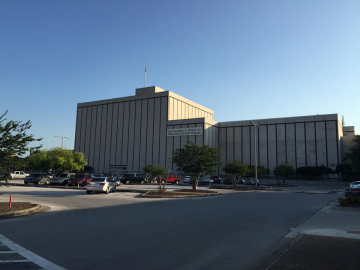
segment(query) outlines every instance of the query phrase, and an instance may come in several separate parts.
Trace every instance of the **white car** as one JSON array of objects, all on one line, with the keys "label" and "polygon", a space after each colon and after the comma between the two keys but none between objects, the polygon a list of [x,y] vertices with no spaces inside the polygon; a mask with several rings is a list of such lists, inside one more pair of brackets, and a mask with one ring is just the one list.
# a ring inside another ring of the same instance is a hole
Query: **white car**
[{"label": "white car", "polygon": [[356,181],[350,184],[350,188],[353,188],[359,185],[360,185],[360,181]]},{"label": "white car", "polygon": [[12,173],[11,174],[12,179],[24,179],[28,176],[30,175],[26,173],[25,173],[22,171],[14,171],[16,172]]},{"label": "white car", "polygon": [[87,194],[90,194],[91,192],[104,193],[108,194],[110,192],[115,192],[116,190],[116,184],[113,182],[109,181],[109,178],[107,177],[95,177],[87,184],[86,189]]}]

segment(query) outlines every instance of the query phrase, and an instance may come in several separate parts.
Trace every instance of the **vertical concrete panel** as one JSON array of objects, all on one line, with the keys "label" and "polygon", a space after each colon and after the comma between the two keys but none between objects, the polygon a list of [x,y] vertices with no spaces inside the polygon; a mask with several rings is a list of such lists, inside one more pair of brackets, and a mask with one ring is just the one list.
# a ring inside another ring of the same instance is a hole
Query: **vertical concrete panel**
[{"label": "vertical concrete panel", "polygon": [[148,135],[147,128],[148,120],[147,122],[148,106],[148,101],[146,100],[141,100],[142,106],[141,126],[140,133],[140,167],[141,169],[146,165],[146,140]]},{"label": "vertical concrete panel", "polygon": [[161,110],[160,106],[161,102],[160,98],[155,98],[154,117],[154,129],[153,148],[153,165],[157,166],[158,164],[159,166],[159,157],[160,137],[160,124]]},{"label": "vertical concrete panel", "polygon": [[262,166],[266,168],[268,167],[267,152],[267,126],[265,125],[259,127],[259,157],[258,162],[259,166]]},{"label": "vertical concrete panel", "polygon": [[81,132],[81,126],[82,108],[77,108],[76,130],[75,135],[75,142],[74,149],[76,152],[80,151]]},{"label": "vertical concrete panel", "polygon": [[105,173],[109,173],[109,169],[111,153],[111,141],[112,133],[113,113],[113,104],[109,104],[108,106],[107,104],[107,116],[106,125],[105,130],[106,128],[105,135],[105,148],[104,159],[103,172]]},{"label": "vertical concrete panel", "polygon": [[277,154],[278,164],[282,164],[286,162],[286,153],[285,134],[285,125],[283,124],[278,124],[277,127]]},{"label": "vertical concrete panel", "polygon": [[[326,124],[326,133],[327,145],[328,163],[328,167],[335,171],[337,164],[338,166],[337,151],[337,145],[338,141],[337,140],[336,125],[337,125],[336,121],[327,121]],[[339,178],[338,174],[333,174],[335,175],[330,174],[328,178]]]},{"label": "vertical concrete panel", "polygon": [[[166,151],[167,151],[166,158],[166,168],[169,170],[173,170],[173,166],[172,162],[173,152],[174,151],[173,147],[174,141],[174,137],[170,136],[168,136],[167,139],[167,144]],[[175,127],[173,126],[167,126],[167,129],[172,129]]]},{"label": "vertical concrete panel", "polygon": [[81,122],[81,141],[79,147],[80,152],[85,152],[85,148],[86,134],[86,123],[87,107],[85,107],[82,109]]},{"label": "vertical concrete panel", "polygon": [[134,139],[134,143],[133,166],[133,170],[138,171],[140,171],[141,170],[140,165],[140,145],[141,141],[140,139],[141,133],[142,113],[142,102],[141,100],[137,100],[136,103],[136,111],[135,122]]},{"label": "vertical concrete panel", "polygon": [[326,149],[326,139],[325,122],[317,122],[315,123],[316,133],[316,141],[317,161],[317,165],[319,166],[323,165],[327,166],[327,159],[326,154],[327,156]]},{"label": "vertical concrete panel", "polygon": [[99,159],[100,151],[101,137],[102,119],[102,115],[103,107],[104,106],[100,105],[98,106],[97,107],[96,125],[95,130],[96,130],[95,135],[95,153],[93,163],[93,168],[95,173],[98,173],[99,171]]},{"label": "vertical concrete panel", "polygon": [[286,144],[287,158],[287,162],[292,165],[296,168],[296,164],[295,147],[295,128],[294,124],[287,124],[286,127]]},{"label": "vertical concrete panel", "polygon": [[189,119],[189,104],[186,104],[186,118]]},{"label": "vertical concrete panel", "polygon": [[251,144],[250,137],[250,128],[249,126],[246,126],[242,127],[243,144],[242,147],[243,151],[242,153],[243,163],[249,165],[250,163],[250,152],[251,148],[250,142]]},{"label": "vertical concrete panel", "polygon": [[234,130],[235,135],[234,138],[234,144],[235,160],[242,162],[242,146],[241,141],[242,143],[241,136],[241,127],[235,127]]},{"label": "vertical concrete panel", "polygon": [[305,128],[304,123],[297,123],[295,124],[296,144],[296,158],[297,168],[306,166],[306,157],[305,138]]},{"label": "vertical concrete panel", "polygon": [[116,146],[115,161],[115,165],[123,165],[122,160],[123,153],[125,149],[124,150],[123,143],[124,126],[125,106],[125,102],[123,102],[118,104],[118,120],[117,127]]},{"label": "vertical concrete panel", "polygon": [[136,114],[136,101],[131,101],[130,104],[129,120],[128,137],[128,148],[127,163],[127,167],[128,171],[134,171],[134,163],[133,165],[134,160],[134,156],[135,130],[135,124],[136,118],[135,120]]},{"label": "vertical concrete panel", "polygon": [[[180,148],[180,136],[174,136],[173,138],[174,142],[174,146],[173,149],[176,150]],[[173,167],[174,172],[178,173],[175,163]],[[174,129],[176,129],[180,128],[180,125],[174,125]]]},{"label": "vertical concrete panel", "polygon": [[101,136],[99,156],[99,171],[100,173],[104,173],[104,164],[105,158],[106,152],[105,154],[106,148],[107,130],[107,121],[108,109],[108,105],[103,105],[102,118]]},{"label": "vertical concrete panel", "polygon": [[182,119],[185,119],[186,117],[186,112],[185,105],[186,105],[183,101],[182,103]]},{"label": "vertical concrete panel", "polygon": [[228,129],[227,127],[227,145],[226,143],[227,151],[227,162],[234,162],[234,129],[233,127],[229,127]]},{"label": "vertical concrete panel", "polygon": [[220,173],[221,175],[225,175],[225,174],[222,170],[222,169],[227,162],[227,152],[226,154],[227,146],[227,129],[225,128],[220,128],[218,129],[219,143],[219,155],[221,159],[221,163],[219,167],[220,169]]},{"label": "vertical concrete panel", "polygon": [[[186,145],[188,140],[188,136],[180,136],[180,147],[183,147],[183,145]],[[190,126],[187,124],[185,125],[180,125],[180,128],[187,128]]]},{"label": "vertical concrete panel", "polygon": [[[148,99],[148,113],[147,117],[148,121],[147,136],[147,141],[146,146],[147,144],[146,151],[146,164],[151,165],[155,165],[153,162],[152,155],[153,157],[153,144],[154,124],[154,99]],[[176,100],[174,98],[174,104],[176,104]],[[174,117],[175,119],[175,114]]]},{"label": "vertical concrete panel", "polygon": [[267,168],[271,171],[271,175],[273,175],[273,171],[274,169],[277,165],[277,161],[276,144],[277,143],[276,138],[276,126],[274,125],[268,125],[268,161],[269,167]]},{"label": "vertical concrete panel", "polygon": [[308,122],[310,123],[305,123],[306,143],[306,151],[307,165],[310,166],[316,166],[316,154],[315,135],[315,126],[314,122]]},{"label": "vertical concrete panel", "polygon": [[169,97],[168,102],[168,120],[173,120],[173,108],[174,110],[173,105],[173,98],[171,97]]},{"label": "vertical concrete panel", "polygon": [[122,153],[121,163],[122,165],[126,165],[127,166],[126,171],[130,172],[128,164],[128,148],[129,140],[128,142],[129,134],[130,106],[130,102],[126,102],[124,103],[123,122],[123,126],[122,133],[123,131],[122,145],[121,150],[122,148],[121,155]]},{"label": "vertical concrete panel", "polygon": [[91,131],[91,127],[92,121],[91,116],[92,118],[92,107],[88,107],[87,109],[86,120],[86,137],[84,151],[86,159],[88,160],[90,156],[90,149]]},{"label": "vertical concrete panel", "polygon": [[[193,143],[197,143],[196,142],[195,136],[187,136],[187,139]],[[188,127],[190,128],[195,127],[195,124],[189,124]]]},{"label": "vertical concrete panel", "polygon": [[116,163],[116,149],[117,143],[116,145],[117,140],[118,124],[118,118],[119,110],[118,112],[119,104],[120,103],[117,103],[113,104],[113,110],[112,115],[113,119],[112,120],[111,134],[110,153],[111,151],[109,165],[115,165]]},{"label": "vertical concrete panel", "polygon": [[92,106],[92,118],[91,116],[92,121],[91,125],[90,136],[89,155],[88,166],[94,167],[94,162],[95,148],[96,142],[95,144],[96,135],[97,117],[97,112],[98,106]]},{"label": "vertical concrete panel", "polygon": [[167,135],[166,127],[167,123],[166,115],[167,113],[167,99],[169,98],[165,97],[162,97],[161,100],[161,111],[160,130],[160,151],[159,164],[164,167],[165,166],[166,166],[166,149],[167,143],[166,145]]},{"label": "vertical concrete panel", "polygon": [[179,108],[178,104],[178,100],[176,99],[174,99],[174,120],[178,120],[179,119],[178,116],[178,106]]},{"label": "vertical concrete panel", "polygon": [[[204,144],[204,135],[202,134],[200,135],[196,135],[196,144],[200,146],[203,146]],[[194,125],[197,127],[202,127],[204,130],[204,125],[201,123]]]}]

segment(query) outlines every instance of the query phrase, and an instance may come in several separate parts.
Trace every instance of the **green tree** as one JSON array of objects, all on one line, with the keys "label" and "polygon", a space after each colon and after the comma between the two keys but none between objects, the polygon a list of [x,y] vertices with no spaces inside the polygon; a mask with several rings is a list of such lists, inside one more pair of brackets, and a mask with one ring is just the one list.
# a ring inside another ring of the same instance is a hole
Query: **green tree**
[{"label": "green tree", "polygon": [[163,175],[167,174],[167,169],[163,167],[159,166],[153,167],[151,165],[150,170],[150,174],[154,177],[158,178],[159,180],[159,191],[162,192],[166,191],[166,182],[161,179],[163,179]]},{"label": "green tree", "polygon": [[152,166],[150,165],[145,165],[143,168],[144,174],[145,172],[146,178],[145,180],[148,184],[149,180],[151,173]]},{"label": "green tree", "polygon": [[218,149],[211,147],[207,145],[201,146],[196,145],[189,141],[187,145],[182,148],[176,149],[173,153],[173,157],[172,162],[177,166],[178,170],[191,176],[193,190],[197,190],[198,185],[198,181],[202,173],[203,174],[209,174],[215,171],[218,167],[220,163],[220,159]]},{"label": "green tree", "polygon": [[294,175],[295,169],[294,171],[294,167],[290,164],[286,163],[282,164],[280,164],[275,167],[273,172],[276,177],[281,178],[282,178],[283,182],[284,185],[285,183],[285,178],[289,177],[290,176]]},{"label": "green tree", "polygon": [[70,150],[59,148],[53,148],[49,150],[43,150],[29,156],[28,159],[28,164],[30,168],[36,171],[48,172],[49,171],[83,171],[86,164],[87,166],[87,162],[83,153],[79,152],[74,153]]},{"label": "green tree", "polygon": [[359,177],[360,175],[360,135],[355,135],[353,142],[353,144],[349,149],[344,158],[344,162],[350,165],[351,167],[351,174],[356,177]]},{"label": "green tree", "polygon": [[25,133],[31,128],[31,120],[24,123],[21,121],[12,121],[14,120],[7,121],[6,114],[9,112],[7,111],[0,116],[0,167],[7,171],[16,166],[18,161],[13,157],[17,157],[25,155],[27,151],[28,152],[36,151],[42,147],[42,145],[33,147],[29,147],[29,143],[41,141],[43,139],[35,139],[33,135],[29,135]]},{"label": "green tree", "polygon": [[[270,172],[270,170],[262,166],[257,166],[257,174],[259,178],[259,176],[263,177],[265,176],[269,176]],[[255,167],[253,166],[249,166],[249,172],[246,174],[249,175],[251,177],[255,177]]]},{"label": "green tree", "polygon": [[223,167],[223,171],[227,174],[230,174],[232,177],[233,186],[237,188],[238,182],[236,179],[236,177],[237,175],[239,179],[247,173],[249,172],[249,167],[246,165],[238,161],[235,161],[231,163],[225,163],[227,164]]}]

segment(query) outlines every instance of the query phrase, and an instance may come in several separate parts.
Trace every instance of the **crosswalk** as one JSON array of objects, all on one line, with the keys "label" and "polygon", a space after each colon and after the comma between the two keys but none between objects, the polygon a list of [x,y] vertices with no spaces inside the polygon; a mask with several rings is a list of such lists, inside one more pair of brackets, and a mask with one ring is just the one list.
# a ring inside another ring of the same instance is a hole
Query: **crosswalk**
[{"label": "crosswalk", "polygon": [[29,270],[35,269],[58,270],[63,270],[65,269],[45,259],[22,247],[4,236],[0,234],[0,270],[20,269]]}]

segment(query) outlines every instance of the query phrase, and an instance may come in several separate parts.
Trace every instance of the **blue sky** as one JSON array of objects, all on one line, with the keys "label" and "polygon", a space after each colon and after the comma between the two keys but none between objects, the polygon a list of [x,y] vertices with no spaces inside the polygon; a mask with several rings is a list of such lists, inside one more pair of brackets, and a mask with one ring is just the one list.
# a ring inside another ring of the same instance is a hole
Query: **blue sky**
[{"label": "blue sky", "polygon": [[360,1],[274,1],[199,1],[164,1],[118,1],[100,0],[73,1],[1,0],[0,8],[0,113],[9,108],[8,118],[15,120],[31,120],[33,124],[31,131],[36,137],[42,137],[44,148],[60,146],[61,140],[55,135],[63,135],[72,139],[64,141],[67,148],[73,149],[75,133],[76,103],[133,95],[136,88],[142,87],[144,78],[144,63],[148,64],[147,85],[155,85],[179,94],[214,110],[215,121],[227,121],[335,113],[345,116],[346,125],[353,125],[360,131],[360,113],[359,109],[360,91]]}]

